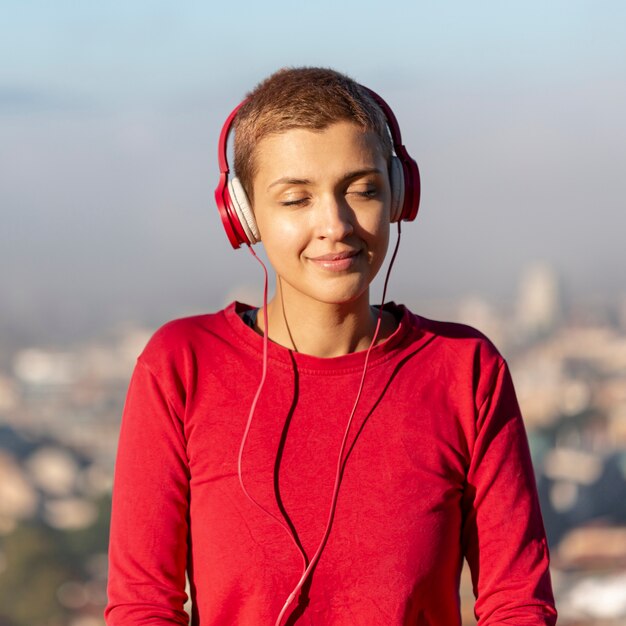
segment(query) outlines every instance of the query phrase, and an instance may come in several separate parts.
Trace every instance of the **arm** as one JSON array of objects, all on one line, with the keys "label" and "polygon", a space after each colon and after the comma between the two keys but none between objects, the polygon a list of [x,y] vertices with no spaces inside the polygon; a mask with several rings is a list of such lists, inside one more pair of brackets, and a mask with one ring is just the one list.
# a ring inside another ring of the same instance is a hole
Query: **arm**
[{"label": "arm", "polygon": [[475,612],[479,626],[514,625],[551,626],[557,622],[549,571],[549,556],[526,435],[510,375],[506,363],[501,362],[489,391],[478,407],[475,439],[468,472],[464,500],[463,546],[472,574],[474,593],[476,597]]},{"label": "arm", "polygon": [[156,378],[142,361],[138,360],[131,379],[123,414],[115,472],[109,553],[108,603],[105,612],[107,626],[124,626],[188,624],[188,616],[182,608],[187,598],[185,592],[185,574],[187,559],[188,506],[189,478],[182,422],[172,400],[165,395]]}]

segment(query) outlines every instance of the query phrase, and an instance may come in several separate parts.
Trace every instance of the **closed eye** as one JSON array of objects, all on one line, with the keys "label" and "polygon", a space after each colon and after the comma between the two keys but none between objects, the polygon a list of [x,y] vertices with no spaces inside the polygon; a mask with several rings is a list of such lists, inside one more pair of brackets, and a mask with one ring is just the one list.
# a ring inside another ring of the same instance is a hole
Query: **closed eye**
[{"label": "closed eye", "polygon": [[379,191],[377,187],[368,187],[364,189],[349,189],[347,193],[350,195],[355,195],[366,199],[370,199],[374,198],[378,196]]},{"label": "closed eye", "polygon": [[301,199],[280,202],[281,206],[303,206],[308,200],[308,198],[299,198]]}]

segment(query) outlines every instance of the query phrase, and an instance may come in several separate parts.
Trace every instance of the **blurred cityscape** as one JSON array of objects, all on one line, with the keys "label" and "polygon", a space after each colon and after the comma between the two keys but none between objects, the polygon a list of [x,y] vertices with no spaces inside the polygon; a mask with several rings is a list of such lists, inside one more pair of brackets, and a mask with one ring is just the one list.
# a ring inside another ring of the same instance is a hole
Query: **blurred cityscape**
[{"label": "blurred cityscape", "polygon": [[[553,564],[553,578],[561,625],[626,625],[626,297],[600,305],[564,303],[557,275],[548,266],[530,266],[520,281],[517,301],[500,305],[475,296],[456,303],[406,303],[422,315],[458,320],[475,326],[490,336],[509,361],[528,431]],[[0,626],[102,626],[106,594],[108,521],[112,478],[119,423],[129,378],[136,358],[155,328],[129,323],[71,345],[12,345],[11,337],[3,337],[0,356]],[[471,587],[464,571],[462,593],[464,625],[474,624]]]}]

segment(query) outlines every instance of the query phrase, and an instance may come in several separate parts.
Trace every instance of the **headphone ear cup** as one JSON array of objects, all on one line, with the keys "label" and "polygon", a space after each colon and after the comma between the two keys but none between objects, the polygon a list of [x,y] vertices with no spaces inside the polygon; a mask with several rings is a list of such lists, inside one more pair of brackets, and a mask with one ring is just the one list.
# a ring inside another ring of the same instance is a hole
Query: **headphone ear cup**
[{"label": "headphone ear cup", "polygon": [[400,159],[396,156],[392,156],[390,164],[391,207],[390,216],[390,222],[397,222],[401,217],[404,205],[405,189],[405,184],[403,167]]},{"label": "headphone ear cup", "polygon": [[245,232],[250,244],[255,244],[261,240],[260,233],[247,195],[241,183],[237,177],[235,177],[227,183],[232,206],[237,216],[242,227]]}]

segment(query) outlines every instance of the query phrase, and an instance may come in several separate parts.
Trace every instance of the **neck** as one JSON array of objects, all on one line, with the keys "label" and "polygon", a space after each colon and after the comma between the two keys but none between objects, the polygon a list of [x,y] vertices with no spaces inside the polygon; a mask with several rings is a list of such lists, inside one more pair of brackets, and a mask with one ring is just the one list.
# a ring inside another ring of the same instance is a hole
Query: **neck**
[{"label": "neck", "polygon": [[[272,341],[295,351],[314,356],[326,358],[339,356],[358,351],[367,349],[371,343],[377,323],[378,311],[369,306],[369,293],[364,293],[358,300],[343,304],[332,304],[309,300],[300,300],[294,301],[284,297],[284,293],[279,284],[278,291],[268,304],[267,315],[269,326],[269,337]],[[394,332],[397,322],[391,313],[385,312],[381,321],[381,327],[377,340],[382,341]],[[256,327],[262,330],[265,312],[260,309]]]}]

